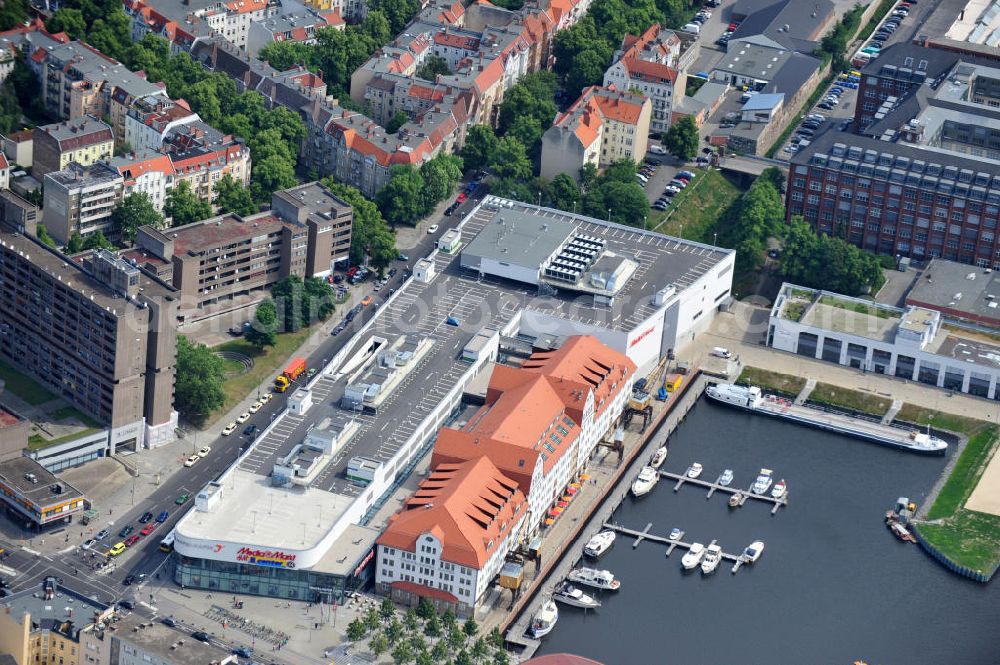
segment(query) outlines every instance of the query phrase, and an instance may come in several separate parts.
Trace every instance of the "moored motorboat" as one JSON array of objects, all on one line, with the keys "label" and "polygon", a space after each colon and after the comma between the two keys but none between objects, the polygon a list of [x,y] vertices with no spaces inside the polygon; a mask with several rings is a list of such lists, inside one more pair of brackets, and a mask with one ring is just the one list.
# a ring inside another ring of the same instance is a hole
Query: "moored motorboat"
[{"label": "moored motorboat", "polygon": [[905,542],[916,542],[916,539],[904,525],[898,521],[892,520],[894,521],[888,521],[889,528],[898,539]]},{"label": "moored motorboat", "polygon": [[741,555],[745,561],[752,563],[757,561],[763,552],[764,546],[764,542],[759,540],[753,542],[745,549],[743,554]]},{"label": "moored motorboat", "polygon": [[787,486],[784,479],[782,479],[777,483],[775,484],[771,491],[771,496],[776,499],[780,499],[786,494]]},{"label": "moored motorboat", "polygon": [[691,544],[690,548],[684,555],[681,562],[684,569],[691,570],[695,568],[700,564],[705,552],[705,548],[703,544],[695,542]]},{"label": "moored motorboat", "polygon": [[567,577],[568,581],[578,584],[589,586],[594,588],[613,591],[617,591],[621,586],[621,582],[615,578],[611,571],[585,567],[572,569]]},{"label": "moored motorboat", "polygon": [[598,533],[589,540],[584,549],[585,554],[592,557],[598,557],[602,555],[613,545],[616,535],[614,531],[607,530]]},{"label": "moored motorboat", "polygon": [[636,479],[631,486],[631,490],[634,496],[638,497],[647,494],[656,484],[659,480],[660,476],[656,469],[650,466],[647,466],[642,468]]},{"label": "moored motorboat", "polygon": [[558,609],[555,603],[551,599],[544,602],[533,618],[529,630],[531,636],[537,639],[546,635],[552,631],[558,620]]},{"label": "moored motorboat", "polygon": [[553,600],[572,606],[587,609],[593,609],[601,606],[601,602],[584,593],[579,589],[568,583],[564,582],[556,588],[552,596]]},{"label": "moored motorboat", "polygon": [[674,527],[671,531],[668,537],[669,540],[679,540],[683,534],[682,530],[676,527]]},{"label": "moored motorboat", "polygon": [[717,480],[717,484],[725,487],[726,486],[730,485],[734,477],[732,469],[725,469],[723,473],[719,476]]},{"label": "moored motorboat", "polygon": [[729,507],[733,508],[740,507],[745,500],[745,494],[742,492],[736,492],[730,496],[728,503]]},{"label": "moored motorboat", "polygon": [[651,460],[649,465],[655,469],[657,469],[662,465],[665,460],[667,456],[668,450],[666,446],[662,446],[655,452]]},{"label": "moored motorboat", "polygon": [[717,569],[722,557],[722,551],[720,545],[712,544],[707,548],[700,564],[702,573],[706,575],[713,573]]},{"label": "moored motorboat", "polygon": [[752,492],[759,495],[765,494],[770,487],[773,481],[772,476],[773,470],[762,468],[751,489]]},{"label": "moored motorboat", "polygon": [[695,462],[688,468],[685,475],[689,478],[694,479],[698,478],[701,474],[703,470],[702,464]]}]

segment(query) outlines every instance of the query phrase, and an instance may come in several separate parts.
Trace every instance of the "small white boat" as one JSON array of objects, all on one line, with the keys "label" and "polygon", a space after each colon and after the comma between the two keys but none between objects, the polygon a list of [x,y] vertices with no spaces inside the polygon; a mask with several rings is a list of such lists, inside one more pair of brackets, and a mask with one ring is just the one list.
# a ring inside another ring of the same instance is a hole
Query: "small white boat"
[{"label": "small white boat", "polygon": [[656,469],[650,466],[647,466],[642,468],[638,476],[631,486],[632,493],[637,497],[647,494],[658,483],[660,476]]},{"label": "small white boat", "polygon": [[759,495],[765,494],[770,487],[773,481],[772,476],[773,470],[762,468],[751,489],[752,492]]},{"label": "small white boat", "polygon": [[679,540],[683,533],[681,529],[675,527],[671,531],[668,537],[669,540]]},{"label": "small white boat", "polygon": [[539,638],[544,636],[551,632],[558,620],[558,609],[555,603],[551,599],[544,602],[539,610],[533,617],[529,631],[532,637]]},{"label": "small white boat", "polygon": [[719,476],[716,483],[722,486],[729,486],[732,481],[734,477],[733,471],[730,469],[725,469],[723,473]]},{"label": "small white boat", "polygon": [[668,450],[666,446],[661,446],[655,453],[650,461],[650,466],[658,470],[666,459]]},{"label": "small white boat", "polygon": [[702,573],[706,575],[713,573],[717,569],[722,557],[722,551],[720,546],[714,544],[708,546],[700,564]]},{"label": "small white boat", "polygon": [[685,475],[689,478],[694,479],[698,478],[701,474],[703,470],[702,464],[695,462],[688,468]]},{"label": "small white boat", "polygon": [[586,567],[582,567],[571,570],[567,577],[567,580],[574,583],[605,590],[616,591],[621,588],[621,582],[615,578],[611,571]]},{"label": "small white boat", "polygon": [[742,556],[744,560],[750,563],[756,562],[761,555],[764,548],[764,541],[753,541],[745,550]]},{"label": "small white boat", "polygon": [[585,554],[592,557],[598,557],[604,554],[614,543],[617,534],[613,531],[607,530],[598,533],[589,540],[584,549]]},{"label": "small white boat", "polygon": [[682,567],[686,570],[691,570],[698,567],[705,553],[705,548],[703,544],[695,542],[691,546],[689,550],[684,555],[682,559]]},{"label": "small white boat", "polygon": [[552,596],[553,600],[576,607],[588,609],[593,609],[601,606],[601,602],[584,593],[579,589],[568,583],[564,583],[558,586]]},{"label": "small white boat", "polygon": [[776,499],[780,499],[785,495],[787,487],[783,478],[777,483],[775,484],[771,491],[771,496]]}]

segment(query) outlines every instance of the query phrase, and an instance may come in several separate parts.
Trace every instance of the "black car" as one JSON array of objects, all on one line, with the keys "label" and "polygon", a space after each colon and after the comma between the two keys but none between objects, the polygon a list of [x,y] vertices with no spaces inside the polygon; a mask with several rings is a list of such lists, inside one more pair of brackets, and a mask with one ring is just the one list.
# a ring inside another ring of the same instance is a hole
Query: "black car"
[{"label": "black car", "polygon": [[335,273],[333,277],[333,282],[335,283],[339,283],[343,282],[344,278],[344,276],[339,273]]},{"label": "black car", "polygon": [[197,631],[192,633],[192,637],[195,639],[205,643],[210,643],[210,636],[203,631]]},{"label": "black car", "polygon": [[397,269],[395,268],[391,268],[388,272],[388,277],[392,277],[397,273]]},{"label": "black car", "polygon": [[153,520],[154,516],[152,512],[147,511],[139,518],[139,522],[144,524],[149,522]]},{"label": "black car", "polygon": [[176,627],[177,621],[172,617],[166,617],[161,620],[161,624],[171,627]]},{"label": "black car", "polygon": [[257,425],[252,423],[244,428],[243,432],[244,436],[254,436],[257,431]]},{"label": "black car", "polygon": [[350,323],[355,317],[356,316],[353,310],[349,310],[345,316],[345,322]]},{"label": "black car", "polygon": [[119,601],[118,602],[118,607],[123,608],[129,610],[134,610],[135,606],[132,600],[124,599]]},{"label": "black car", "polygon": [[248,659],[252,657],[252,650],[244,647],[238,647],[233,649],[232,653],[240,657]]},{"label": "black car", "polygon": [[129,574],[123,581],[123,585],[128,586],[133,584],[138,581],[139,578],[134,574]]}]

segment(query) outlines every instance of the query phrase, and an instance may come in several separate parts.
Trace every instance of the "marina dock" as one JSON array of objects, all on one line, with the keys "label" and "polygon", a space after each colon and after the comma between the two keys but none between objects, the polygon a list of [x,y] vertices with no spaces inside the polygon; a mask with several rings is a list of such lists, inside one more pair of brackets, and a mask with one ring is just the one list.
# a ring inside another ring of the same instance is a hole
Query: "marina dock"
[{"label": "marina dock", "polygon": [[[643,540],[664,544],[668,546],[667,557],[671,554],[675,548],[679,547],[685,549],[690,549],[691,543],[680,540],[684,536],[683,531],[677,540],[672,540],[667,537],[649,533],[653,523],[649,523],[644,530],[640,531],[628,528],[613,522],[605,522],[602,527],[624,535],[636,537],[633,547]],[[723,559],[735,563],[741,560],[742,555],[736,555],[723,552],[721,555]],[[717,541],[713,539],[710,544],[716,544]]]},{"label": "marina dock", "polygon": [[714,482],[690,478],[685,475],[659,470],[660,477],[668,478],[677,481],[672,491],[676,492],[685,484],[691,484],[709,489],[706,498],[711,498],[716,491],[725,492],[731,494],[741,493],[745,499],[739,503],[741,507],[749,498],[774,504],[770,514],[775,515],[781,507],[788,507],[788,495],[787,491],[781,498],[775,498],[768,495],[755,494],[748,489],[742,489],[730,486],[724,486]]}]

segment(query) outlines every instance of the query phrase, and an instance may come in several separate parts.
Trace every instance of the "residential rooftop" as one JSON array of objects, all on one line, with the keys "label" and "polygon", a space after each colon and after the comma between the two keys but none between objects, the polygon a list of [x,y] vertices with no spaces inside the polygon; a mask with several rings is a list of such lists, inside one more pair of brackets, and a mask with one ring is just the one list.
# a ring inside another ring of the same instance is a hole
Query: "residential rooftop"
[{"label": "residential rooftop", "polygon": [[1000,273],[987,269],[936,258],[929,263],[906,297],[906,303],[937,309],[949,316],[963,317],[1000,328]]},{"label": "residential rooftop", "polygon": [[201,665],[235,663],[239,659],[228,650],[192,638],[190,634],[164,625],[161,621],[152,619],[140,614],[129,614],[120,618],[114,625],[114,635],[145,652],[143,657],[148,661],[150,655],[158,657],[161,662],[168,662],[172,665]]}]

